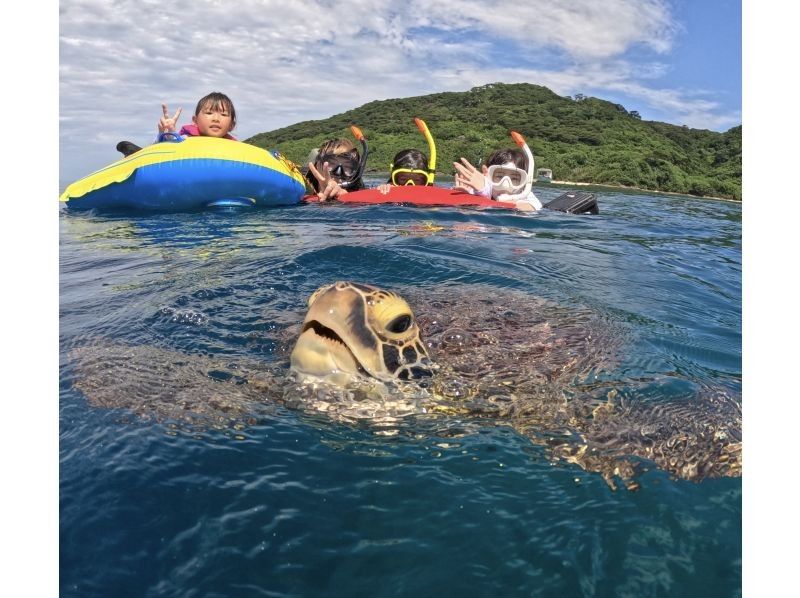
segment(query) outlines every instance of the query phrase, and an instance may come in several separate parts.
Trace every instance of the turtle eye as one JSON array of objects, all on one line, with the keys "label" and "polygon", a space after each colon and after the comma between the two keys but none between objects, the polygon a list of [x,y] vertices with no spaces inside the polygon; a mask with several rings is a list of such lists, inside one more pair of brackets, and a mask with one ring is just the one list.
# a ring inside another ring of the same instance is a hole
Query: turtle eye
[{"label": "turtle eye", "polygon": [[406,331],[410,328],[412,321],[411,316],[406,314],[397,317],[390,322],[386,327],[389,332],[397,334],[402,333]]}]

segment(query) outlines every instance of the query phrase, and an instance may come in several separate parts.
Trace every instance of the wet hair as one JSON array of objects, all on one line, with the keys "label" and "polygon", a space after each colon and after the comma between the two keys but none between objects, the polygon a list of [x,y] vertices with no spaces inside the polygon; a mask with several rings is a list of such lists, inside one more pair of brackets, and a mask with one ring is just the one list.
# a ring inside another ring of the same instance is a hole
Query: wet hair
[{"label": "wet hair", "polygon": [[524,152],[518,148],[509,148],[496,151],[490,155],[485,164],[486,166],[501,165],[511,162],[517,167],[523,170],[527,170],[527,158]]},{"label": "wet hair", "polygon": [[358,158],[360,154],[359,153],[352,141],[346,138],[327,139],[319,148],[319,154],[340,154],[351,153],[354,157]]},{"label": "wet hair", "polygon": [[[392,171],[399,168],[422,170],[427,172],[428,168],[428,158],[422,151],[415,149],[405,149],[397,153],[394,157],[391,168]],[[387,182],[391,183],[391,174]]]},{"label": "wet hair", "polygon": [[231,120],[231,130],[233,130],[236,124],[236,114],[235,109],[231,100],[228,96],[220,92],[211,92],[198,101],[195,112],[195,116],[199,115],[201,111],[208,106],[212,109],[221,109],[229,113]]},{"label": "wet hair", "polygon": [[[349,154],[358,162],[360,159],[360,153],[352,141],[346,138],[336,138],[324,141],[317,151],[316,155],[313,160],[315,166],[318,166],[318,157],[327,154],[333,154],[337,155],[344,154]],[[319,183],[314,175],[307,169],[304,175],[308,183],[315,193],[319,191]],[[350,191],[364,189],[363,179],[359,177],[352,187],[347,188]]]},{"label": "wet hair", "polygon": [[413,169],[427,170],[428,166],[428,158],[422,151],[414,149],[405,149],[397,153],[394,158],[392,164],[392,169],[402,168]]}]

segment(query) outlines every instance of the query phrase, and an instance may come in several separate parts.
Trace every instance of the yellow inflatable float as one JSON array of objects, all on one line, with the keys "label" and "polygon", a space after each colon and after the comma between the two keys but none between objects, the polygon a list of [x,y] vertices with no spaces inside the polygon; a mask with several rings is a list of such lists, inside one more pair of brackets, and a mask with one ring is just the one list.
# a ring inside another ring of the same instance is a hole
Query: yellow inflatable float
[{"label": "yellow inflatable float", "polygon": [[304,179],[297,166],[277,152],[268,151],[242,142],[210,137],[182,137],[169,133],[162,141],[144,148],[69,185],[59,199],[70,208],[112,210],[187,211],[216,207],[241,206],[283,206],[299,203],[305,192]]}]

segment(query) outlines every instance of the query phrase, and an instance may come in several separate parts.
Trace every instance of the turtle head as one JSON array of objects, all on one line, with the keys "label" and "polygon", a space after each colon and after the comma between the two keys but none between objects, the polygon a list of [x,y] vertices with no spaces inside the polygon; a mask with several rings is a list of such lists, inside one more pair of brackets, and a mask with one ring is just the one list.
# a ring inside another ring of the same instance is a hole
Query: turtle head
[{"label": "turtle head", "polygon": [[302,375],[322,378],[338,384],[345,384],[359,374],[385,381],[398,379],[407,380],[431,375],[431,362],[419,335],[419,328],[411,309],[405,300],[396,294],[373,286],[348,282],[337,282],[317,289],[308,302],[308,311],[299,337],[291,355],[291,368]]}]

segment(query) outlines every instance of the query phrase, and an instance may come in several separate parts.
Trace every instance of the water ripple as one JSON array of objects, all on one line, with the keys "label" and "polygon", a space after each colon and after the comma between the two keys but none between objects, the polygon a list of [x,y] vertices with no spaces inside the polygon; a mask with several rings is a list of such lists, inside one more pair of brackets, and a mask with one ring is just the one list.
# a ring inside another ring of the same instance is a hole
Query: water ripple
[{"label": "water ripple", "polygon": [[[286,368],[286,351],[304,314],[306,297],[320,285],[346,278],[403,290],[423,312],[431,298],[464,288],[489,299],[525,296],[544,322],[570,322],[551,313],[593,313],[614,349],[614,367],[586,376],[586,388],[604,398],[611,381],[622,406],[647,407],[660,418],[693,417],[697,407],[741,417],[741,208],[736,204],[600,190],[600,217],[378,206],[310,206],[249,212],[120,216],[61,213],[60,262],[60,581],[62,596],[262,596],[533,595],[736,595],[741,581],[741,479],[708,479],[698,484],[674,479],[645,461],[638,492],[612,491],[601,476],[554,456],[550,448],[491,418],[411,417],[391,428],[338,422],[253,399],[252,412],[221,426],[192,427],[127,409],[95,407],[80,390],[80,368],[70,357],[78,349],[115,342],[163,355],[221,360],[231,381],[253,363]],[[155,389],[178,391],[155,368],[139,374]],[[557,187],[538,190],[545,201],[561,192]],[[519,303],[509,307],[509,321],[519,317]],[[632,432],[623,425],[612,432],[622,437]]]}]

